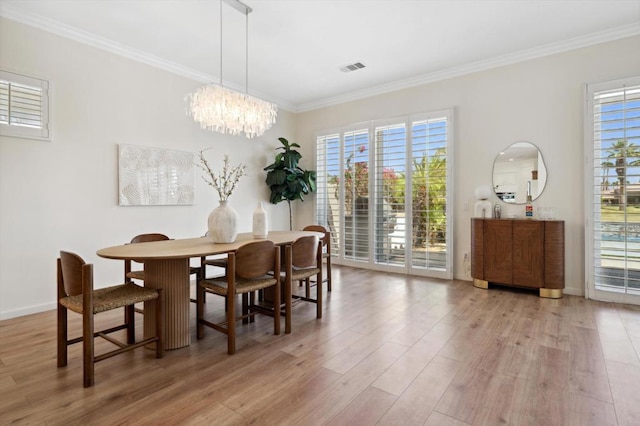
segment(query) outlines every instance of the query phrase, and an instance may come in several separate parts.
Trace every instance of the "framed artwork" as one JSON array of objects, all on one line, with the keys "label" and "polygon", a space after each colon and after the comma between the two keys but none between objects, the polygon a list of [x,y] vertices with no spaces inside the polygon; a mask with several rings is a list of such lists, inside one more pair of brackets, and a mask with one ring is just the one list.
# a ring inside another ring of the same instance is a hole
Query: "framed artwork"
[{"label": "framed artwork", "polygon": [[118,144],[119,160],[119,206],[173,205],[194,205],[195,184],[194,179],[194,154],[190,152],[123,144]]}]

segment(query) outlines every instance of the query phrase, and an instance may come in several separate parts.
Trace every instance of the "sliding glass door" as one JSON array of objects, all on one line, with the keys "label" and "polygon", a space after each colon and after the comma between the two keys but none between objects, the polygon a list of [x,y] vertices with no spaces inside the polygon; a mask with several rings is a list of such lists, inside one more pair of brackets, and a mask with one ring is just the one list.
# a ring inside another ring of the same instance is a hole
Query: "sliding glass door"
[{"label": "sliding glass door", "polygon": [[451,278],[451,222],[449,213],[450,197],[451,162],[448,153],[450,139],[451,115],[449,110],[392,120],[373,122],[343,130],[321,134],[317,139],[318,194],[316,207],[317,221],[329,227],[332,233],[332,254],[336,256],[334,262],[376,269],[447,278]]}]

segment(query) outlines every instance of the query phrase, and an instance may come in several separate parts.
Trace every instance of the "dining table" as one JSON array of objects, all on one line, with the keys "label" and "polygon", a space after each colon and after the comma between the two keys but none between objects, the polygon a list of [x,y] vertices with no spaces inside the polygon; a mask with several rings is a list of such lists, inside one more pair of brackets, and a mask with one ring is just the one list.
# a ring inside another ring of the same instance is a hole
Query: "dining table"
[{"label": "dining table", "polygon": [[[164,341],[165,349],[176,349],[190,345],[190,259],[232,253],[245,244],[265,239],[283,247],[291,244],[299,238],[312,235],[323,237],[322,233],[310,231],[270,231],[266,238],[259,239],[253,237],[252,233],[239,233],[233,243],[216,243],[208,236],[194,238],[176,239],[113,246],[98,250],[97,255],[104,258],[122,260],[134,260],[144,263],[144,287],[162,289],[164,302]],[[154,332],[156,310],[154,304],[146,302],[144,308],[144,332],[145,338]]]}]

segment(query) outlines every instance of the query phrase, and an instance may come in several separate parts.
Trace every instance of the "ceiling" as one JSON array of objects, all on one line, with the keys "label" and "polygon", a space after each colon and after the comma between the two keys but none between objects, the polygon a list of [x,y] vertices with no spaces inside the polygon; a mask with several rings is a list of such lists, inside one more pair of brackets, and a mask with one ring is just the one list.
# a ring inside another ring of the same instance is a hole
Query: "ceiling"
[{"label": "ceiling", "polygon": [[[248,85],[250,93],[278,103],[280,107],[293,111],[303,111],[545,55],[610,40],[640,34],[640,0],[285,0],[244,0],[254,10],[249,16],[249,66]],[[219,82],[222,45],[222,74],[225,85],[245,90],[245,16],[225,3],[222,4],[222,43],[220,36],[220,2],[215,0],[0,0],[0,15],[96,46],[204,82]],[[354,62],[362,62],[366,67],[348,74],[338,69]]]}]

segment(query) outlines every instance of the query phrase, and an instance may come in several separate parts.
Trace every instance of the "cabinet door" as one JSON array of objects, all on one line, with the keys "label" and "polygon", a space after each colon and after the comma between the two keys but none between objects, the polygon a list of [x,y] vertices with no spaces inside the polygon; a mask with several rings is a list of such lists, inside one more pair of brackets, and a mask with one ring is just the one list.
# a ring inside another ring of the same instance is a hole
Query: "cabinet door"
[{"label": "cabinet door", "polygon": [[513,226],[513,284],[522,286],[539,288],[544,286],[544,230],[545,222],[541,221],[527,220],[514,221]]},{"label": "cabinet door", "polygon": [[484,280],[484,219],[472,218],[471,221],[471,276],[476,279]]},{"label": "cabinet door", "polygon": [[545,224],[545,281],[544,287],[556,289],[564,289],[565,285],[564,268],[564,221],[547,221]]},{"label": "cabinet door", "polygon": [[507,284],[512,284],[512,225],[515,221],[507,220],[484,220],[484,276],[486,281]]}]

